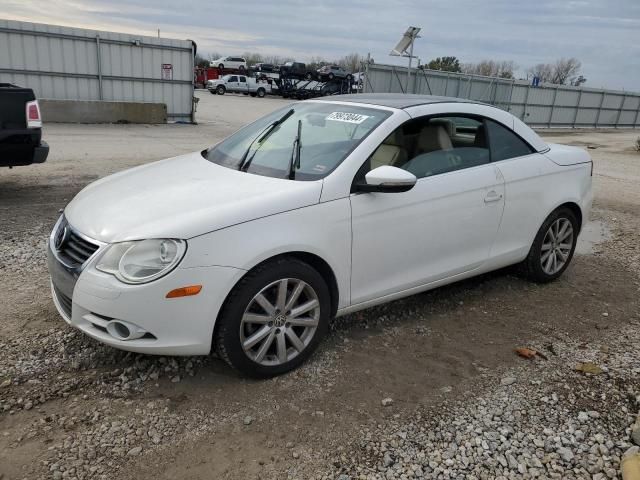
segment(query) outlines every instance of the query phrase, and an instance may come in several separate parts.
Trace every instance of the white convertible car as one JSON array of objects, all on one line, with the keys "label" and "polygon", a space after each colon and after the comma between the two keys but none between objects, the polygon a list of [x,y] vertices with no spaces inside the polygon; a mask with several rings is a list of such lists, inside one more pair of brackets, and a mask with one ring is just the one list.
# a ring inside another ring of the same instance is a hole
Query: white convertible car
[{"label": "white convertible car", "polygon": [[68,204],[50,236],[48,259],[55,305],[66,322],[98,340],[119,349],[162,355],[207,355],[214,348],[225,361],[245,374],[262,377],[283,373],[301,364],[318,345],[332,318],[516,263],[533,281],[546,282],[561,276],[571,260],[581,227],[587,221],[592,199],[592,161],[583,149],[547,143],[513,115],[491,106],[453,98],[386,94],[360,94],[294,103],[251,124],[210,149],[134,168],[102,179],[86,187]]}]

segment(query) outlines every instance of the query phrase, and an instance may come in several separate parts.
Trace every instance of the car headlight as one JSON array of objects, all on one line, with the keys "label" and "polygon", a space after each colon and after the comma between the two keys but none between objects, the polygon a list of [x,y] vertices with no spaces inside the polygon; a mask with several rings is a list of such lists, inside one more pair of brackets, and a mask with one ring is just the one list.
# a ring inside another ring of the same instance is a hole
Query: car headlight
[{"label": "car headlight", "polygon": [[182,259],[186,250],[186,241],[175,239],[150,239],[144,240],[116,243],[109,246],[103,255],[99,258],[95,268],[100,271],[111,274],[123,282],[131,284],[147,283],[157,279],[169,273]]}]

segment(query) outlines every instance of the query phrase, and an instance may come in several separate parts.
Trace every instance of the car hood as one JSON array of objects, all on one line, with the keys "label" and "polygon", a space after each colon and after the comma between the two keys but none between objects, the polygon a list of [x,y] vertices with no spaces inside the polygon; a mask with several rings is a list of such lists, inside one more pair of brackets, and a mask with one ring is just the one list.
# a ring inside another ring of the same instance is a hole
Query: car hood
[{"label": "car hood", "polygon": [[85,187],[65,208],[65,217],[75,229],[91,238],[108,243],[148,238],[189,238],[233,225],[318,203],[322,188],[322,181],[307,182],[273,178],[242,172],[217,165],[203,158],[199,151],[189,154],[141,166],[103,178]]}]

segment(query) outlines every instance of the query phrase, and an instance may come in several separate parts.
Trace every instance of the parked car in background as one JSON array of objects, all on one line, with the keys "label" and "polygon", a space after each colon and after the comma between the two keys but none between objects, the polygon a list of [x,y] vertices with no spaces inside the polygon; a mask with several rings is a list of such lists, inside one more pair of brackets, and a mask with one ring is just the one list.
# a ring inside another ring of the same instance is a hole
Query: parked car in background
[{"label": "parked car in background", "polygon": [[271,93],[271,85],[267,82],[260,81],[254,78],[242,75],[226,75],[214,80],[209,80],[207,83],[207,89],[213,94],[223,95],[228,92],[231,93],[240,93],[249,94],[253,96],[264,97],[267,93]]},{"label": "parked car in background", "polygon": [[275,65],[267,63],[256,63],[256,64],[252,66],[253,70],[256,72],[263,72],[270,73],[277,72],[277,68]]},{"label": "parked car in background", "polygon": [[221,58],[214,60],[210,62],[210,66],[221,69],[230,69],[247,70],[247,63],[245,58],[239,57],[221,57]]},{"label": "parked car in background", "polygon": [[579,232],[588,219],[592,200],[592,161],[585,149],[546,143],[530,128],[505,110],[456,98],[393,94],[353,94],[290,104],[256,121],[211,148],[135,168],[99,180],[84,188],[65,208],[48,240],[48,261],[54,302],[64,321],[105,344],[130,351],[162,355],[207,355],[213,350],[230,365],[247,375],[266,377],[285,373],[306,361],[326,333],[330,319],[517,263],[521,272],[537,283],[557,279],[571,263]]},{"label": "parked car in background", "polygon": [[13,167],[45,162],[49,152],[49,146],[42,139],[42,119],[38,102],[32,89],[20,87],[10,83],[0,83],[0,167]]},{"label": "parked car in background", "polygon": [[317,70],[317,75],[321,80],[325,79],[332,80],[335,78],[342,79],[351,79],[352,75],[347,72],[341,67],[337,65],[325,65]]},{"label": "parked car in background", "polygon": [[284,75],[290,78],[299,79],[306,79],[311,80],[314,76],[314,72],[308,70],[305,63],[297,62],[286,62],[285,64],[280,66],[279,69],[281,75]]}]

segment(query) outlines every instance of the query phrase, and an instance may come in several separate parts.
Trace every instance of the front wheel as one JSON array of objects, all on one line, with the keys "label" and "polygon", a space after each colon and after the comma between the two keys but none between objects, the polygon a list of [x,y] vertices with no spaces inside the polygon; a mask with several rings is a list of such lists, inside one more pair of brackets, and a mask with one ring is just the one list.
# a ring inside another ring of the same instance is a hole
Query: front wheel
[{"label": "front wheel", "polygon": [[573,256],[576,246],[578,233],[580,226],[576,216],[570,208],[561,207],[549,215],[537,233],[528,255],[521,265],[521,269],[528,278],[536,282],[545,283],[556,279],[566,270]]},{"label": "front wheel", "polygon": [[218,67],[219,70],[223,70],[224,68],[224,64],[219,64]]},{"label": "front wheel", "polygon": [[226,91],[226,88],[223,86],[221,85],[216,88],[217,95],[224,95]]},{"label": "front wheel", "polygon": [[221,312],[213,339],[218,352],[229,365],[248,376],[264,378],[286,373],[302,364],[313,352],[326,332],[331,308],[329,289],[322,276],[309,265],[294,258],[283,258],[260,265],[244,277],[230,294]]}]

